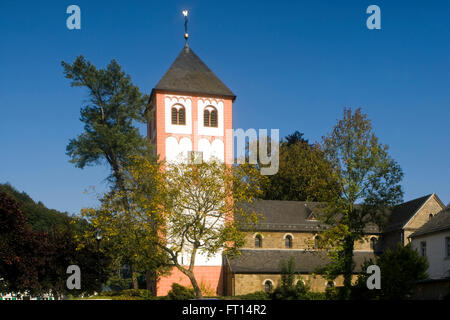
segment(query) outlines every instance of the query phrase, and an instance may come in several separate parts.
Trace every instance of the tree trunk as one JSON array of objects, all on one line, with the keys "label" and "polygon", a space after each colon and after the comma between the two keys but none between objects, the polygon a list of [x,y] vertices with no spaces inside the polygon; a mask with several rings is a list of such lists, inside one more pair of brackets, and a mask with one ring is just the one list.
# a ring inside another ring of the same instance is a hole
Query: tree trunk
[{"label": "tree trunk", "polygon": [[193,271],[189,270],[187,270],[185,271],[186,277],[187,275],[190,280],[192,285],[197,299],[201,299],[203,297],[202,294],[201,290],[194,275]]},{"label": "tree trunk", "polygon": [[156,297],[156,272],[148,270],[146,272],[146,289],[150,291],[154,297],[155,295]]},{"label": "tree trunk", "polygon": [[352,285],[353,265],[353,257],[354,241],[352,236],[348,235],[345,239],[344,244],[344,271],[343,269],[344,275],[343,273],[344,279],[344,287],[343,298],[346,299],[350,299],[350,294]]},{"label": "tree trunk", "polygon": [[138,284],[137,273],[135,272],[133,264],[131,264],[130,267],[131,272],[132,282],[133,289],[138,289]]}]

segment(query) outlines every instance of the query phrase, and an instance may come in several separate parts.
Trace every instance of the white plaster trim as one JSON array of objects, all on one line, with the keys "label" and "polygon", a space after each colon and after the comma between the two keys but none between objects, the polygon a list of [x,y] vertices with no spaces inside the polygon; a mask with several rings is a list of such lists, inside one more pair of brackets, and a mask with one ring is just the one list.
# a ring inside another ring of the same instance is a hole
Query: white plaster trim
[{"label": "white plaster trim", "polygon": [[265,284],[268,280],[269,281],[272,283],[272,287],[273,289],[275,284],[274,281],[271,279],[267,279],[269,278],[265,279],[262,281],[262,285],[265,286]]}]

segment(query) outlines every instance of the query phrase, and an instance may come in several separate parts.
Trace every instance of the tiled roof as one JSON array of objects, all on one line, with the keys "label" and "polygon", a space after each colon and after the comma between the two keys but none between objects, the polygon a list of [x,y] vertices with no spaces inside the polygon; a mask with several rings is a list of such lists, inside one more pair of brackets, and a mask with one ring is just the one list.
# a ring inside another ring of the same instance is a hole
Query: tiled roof
[{"label": "tiled roof", "polygon": [[191,48],[185,46],[169,69],[154,88],[153,91],[165,91],[185,93],[202,94],[213,95],[232,98],[234,100],[236,95],[218,78],[194,52]]},{"label": "tiled roof", "polygon": [[429,195],[408,201],[396,206],[391,212],[389,216],[388,223],[384,231],[385,232],[401,229],[414,215],[425,203],[433,194],[429,194]]},{"label": "tiled roof", "polygon": [[[264,200],[258,200],[250,204],[246,203],[241,205],[244,210],[262,215],[254,229],[261,231],[293,231],[316,232],[324,229],[327,226],[314,219],[326,205],[318,202],[294,201]],[[368,224],[365,231],[369,233],[375,233],[379,232],[378,227],[374,224]],[[243,224],[240,229],[247,230],[253,230],[252,226]],[[237,214],[235,219],[240,220]]]},{"label": "tiled roof", "polygon": [[[282,250],[258,249],[242,249],[240,256],[227,259],[231,270],[234,273],[280,273],[281,269],[280,264],[282,260],[288,262],[291,257],[293,257],[295,266],[295,272],[304,273],[309,273],[316,272],[318,268],[323,267],[330,262],[325,251],[316,251],[294,250],[290,249]],[[361,267],[365,260],[375,260],[375,255],[370,252],[354,252],[355,272],[361,272]]]}]

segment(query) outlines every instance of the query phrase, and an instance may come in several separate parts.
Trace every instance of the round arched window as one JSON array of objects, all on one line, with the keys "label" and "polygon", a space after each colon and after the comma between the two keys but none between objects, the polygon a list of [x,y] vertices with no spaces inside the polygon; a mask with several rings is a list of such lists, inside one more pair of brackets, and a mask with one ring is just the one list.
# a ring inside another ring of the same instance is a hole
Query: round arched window
[{"label": "round arched window", "polygon": [[370,239],[370,246],[371,250],[375,250],[377,242],[377,238],[373,237]]},{"label": "round arched window", "polygon": [[216,108],[212,106],[207,106],[204,110],[204,127],[218,127],[218,113]]},{"label": "round arched window", "polygon": [[271,280],[266,280],[264,284],[264,289],[266,293],[268,293],[272,292],[273,288],[273,284]]},{"label": "round arched window", "polygon": [[185,107],[179,104],[176,104],[172,106],[171,111],[171,123],[174,125],[185,125],[186,121],[186,114]]},{"label": "round arched window", "polygon": [[290,235],[286,235],[285,238],[285,247],[288,248],[292,248],[292,236]]},{"label": "round arched window", "polygon": [[257,248],[261,248],[262,246],[262,236],[258,234],[258,235],[255,236],[255,247]]}]

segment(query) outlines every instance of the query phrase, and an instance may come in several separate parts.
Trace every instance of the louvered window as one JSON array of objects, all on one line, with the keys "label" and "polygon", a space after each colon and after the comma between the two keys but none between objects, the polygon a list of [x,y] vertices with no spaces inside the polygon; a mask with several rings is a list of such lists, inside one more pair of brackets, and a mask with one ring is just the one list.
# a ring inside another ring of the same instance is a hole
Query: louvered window
[{"label": "louvered window", "polygon": [[204,127],[218,127],[218,113],[216,108],[212,106],[209,106],[204,109]]},{"label": "louvered window", "polygon": [[185,109],[182,105],[176,104],[178,105],[174,105],[171,109],[171,123],[174,125],[185,125],[186,123],[186,113]]},{"label": "louvered window", "polygon": [[204,112],[204,125],[205,127],[209,127],[210,125],[209,126],[210,120],[210,114],[209,110],[205,109]]},{"label": "louvered window", "polygon": [[177,123],[178,125],[178,112],[177,108],[173,107],[172,106],[171,113],[172,124],[176,125]]},{"label": "louvered window", "polygon": [[218,125],[218,114],[216,109],[212,109],[214,110],[211,110],[210,115],[210,126],[213,127],[217,127]]},{"label": "louvered window", "polygon": [[178,114],[178,124],[181,125],[185,125],[186,122],[185,117],[185,108],[183,107],[179,109]]}]

